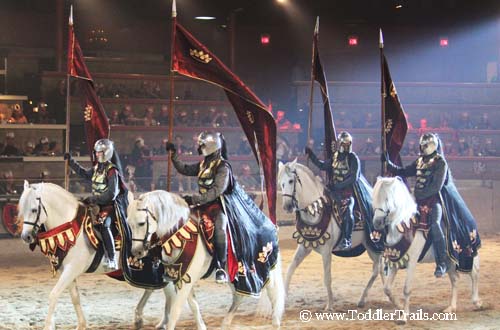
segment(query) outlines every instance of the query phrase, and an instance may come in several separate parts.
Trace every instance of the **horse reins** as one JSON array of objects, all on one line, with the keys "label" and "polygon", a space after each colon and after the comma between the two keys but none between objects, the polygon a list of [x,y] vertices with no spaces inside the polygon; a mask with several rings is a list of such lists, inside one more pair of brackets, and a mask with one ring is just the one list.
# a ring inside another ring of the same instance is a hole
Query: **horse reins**
[{"label": "horse reins", "polygon": [[294,179],[294,184],[292,194],[287,194],[283,193],[282,196],[291,198],[292,199],[293,207],[294,207],[296,211],[300,211],[298,204],[298,201],[295,195],[296,195],[296,187],[297,181],[302,187],[302,184],[299,176],[296,171],[296,170],[290,172],[294,175],[295,181]]},{"label": "horse reins", "polygon": [[146,231],[145,235],[143,239],[131,238],[131,241],[135,241],[142,242],[143,246],[146,250],[150,250],[154,245],[152,247],[148,239],[150,235],[149,232],[150,223],[149,222],[149,216],[151,216],[156,222],[157,220],[153,213],[146,207],[147,208],[137,209],[137,211],[141,211],[146,212]]}]

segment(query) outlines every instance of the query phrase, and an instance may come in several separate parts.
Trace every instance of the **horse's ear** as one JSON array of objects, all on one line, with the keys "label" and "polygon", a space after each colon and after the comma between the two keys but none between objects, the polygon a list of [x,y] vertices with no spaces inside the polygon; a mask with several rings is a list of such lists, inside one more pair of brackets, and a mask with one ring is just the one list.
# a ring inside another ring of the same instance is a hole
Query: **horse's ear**
[{"label": "horse's ear", "polygon": [[297,163],[298,158],[296,157],[291,163],[290,165],[293,167],[295,167],[295,166]]},{"label": "horse's ear", "polygon": [[280,172],[284,166],[283,162],[279,161],[278,166],[278,172]]},{"label": "horse's ear", "polygon": [[404,182],[402,178],[403,177],[398,176],[394,177],[401,182]]},{"label": "horse's ear", "polygon": [[29,184],[27,180],[24,180],[24,190],[30,189],[29,188]]}]

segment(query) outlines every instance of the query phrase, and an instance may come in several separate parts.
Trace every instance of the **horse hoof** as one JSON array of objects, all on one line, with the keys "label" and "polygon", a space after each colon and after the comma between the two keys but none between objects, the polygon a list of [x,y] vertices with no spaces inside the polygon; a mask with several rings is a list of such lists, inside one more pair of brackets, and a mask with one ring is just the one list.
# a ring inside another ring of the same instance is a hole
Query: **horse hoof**
[{"label": "horse hoof", "polygon": [[365,306],[365,301],[359,301],[357,305],[358,308],[364,308]]},{"label": "horse hoof", "polygon": [[478,300],[478,301],[473,302],[474,306],[474,310],[477,311],[483,310],[484,307],[483,304],[482,300]]},{"label": "horse hoof", "polygon": [[324,311],[331,312],[333,312],[333,307],[329,304],[327,304],[324,309]]},{"label": "horse hoof", "polygon": [[404,325],[408,322],[407,321],[406,319],[399,319],[401,320],[397,320],[394,322],[398,325]]},{"label": "horse hoof", "polygon": [[137,319],[139,320],[135,320],[134,325],[136,330],[138,330],[142,328],[143,326],[143,319]]},{"label": "horse hoof", "polygon": [[155,330],[164,330],[168,329],[166,327],[166,325],[165,325],[161,323],[155,326]]},{"label": "horse hoof", "polygon": [[456,307],[448,306],[447,308],[442,311],[445,313],[455,313],[456,311]]}]

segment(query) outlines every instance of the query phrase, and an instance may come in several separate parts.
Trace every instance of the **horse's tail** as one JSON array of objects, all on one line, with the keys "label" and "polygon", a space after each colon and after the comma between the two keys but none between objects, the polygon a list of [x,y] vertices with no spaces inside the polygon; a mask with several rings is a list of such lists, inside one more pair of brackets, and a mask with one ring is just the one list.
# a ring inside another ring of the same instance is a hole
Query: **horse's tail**
[{"label": "horse's tail", "polygon": [[281,254],[279,251],[278,255],[277,262],[273,270],[272,269],[272,273],[270,280],[273,282],[269,284],[271,284],[274,291],[273,296],[274,294],[273,311],[273,321],[277,320],[281,320],[284,313],[285,305],[285,298],[286,294],[283,281],[282,269],[281,258]]}]

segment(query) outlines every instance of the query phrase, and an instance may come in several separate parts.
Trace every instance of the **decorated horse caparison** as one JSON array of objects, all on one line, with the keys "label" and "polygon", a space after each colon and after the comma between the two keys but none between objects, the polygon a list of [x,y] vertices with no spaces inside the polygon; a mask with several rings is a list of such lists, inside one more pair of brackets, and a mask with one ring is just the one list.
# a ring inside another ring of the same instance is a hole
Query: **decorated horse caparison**
[{"label": "decorated horse caparison", "polygon": [[[427,240],[428,230],[419,225],[417,214],[417,206],[405,184],[399,176],[391,178],[378,178],[373,191],[374,227],[386,231],[386,235],[384,256],[387,269],[387,274],[384,287],[384,292],[392,303],[407,314],[410,308],[410,300],[413,280],[415,276],[417,262],[428,263],[434,262],[434,254],[429,240]],[[472,302],[477,310],[483,305],[478,293],[479,271],[479,254],[475,253],[467,253],[464,246],[459,252],[466,256],[457,260],[449,260],[452,264],[448,271],[449,278],[451,283],[451,297],[449,305],[445,308],[443,312],[455,312],[457,308],[457,291],[458,270],[469,273],[472,281]],[[392,287],[397,273],[400,268],[405,268],[407,272],[403,290],[404,296],[404,306],[401,308],[392,291]],[[457,241],[454,247],[458,248]],[[453,255],[448,250],[448,255]],[[405,322],[404,318],[400,321]]]},{"label": "decorated horse caparison", "polygon": [[382,272],[381,253],[375,250],[371,242],[370,234],[361,222],[356,226],[352,236],[353,251],[339,251],[337,247],[342,237],[341,224],[337,221],[339,218],[337,209],[327,194],[326,189],[320,178],[314,175],[310,169],[295,160],[285,164],[279,163],[278,184],[282,193],[283,210],[296,213],[296,225],[297,231],[293,234],[298,243],[293,259],[287,270],[285,285],[287,291],[294,272],[304,259],[308,255],[314,250],[322,256],[324,278],[324,283],[328,296],[328,301],[325,309],[329,310],[333,308],[333,294],[331,286],[331,267],[332,253],[342,256],[355,256],[367,251],[373,263],[371,276],[358,302],[359,308],[365,305],[368,293],[378,275]]},{"label": "decorated horse caparison", "polygon": [[[201,279],[210,275],[214,271],[213,250],[213,223],[208,219],[198,217],[196,211],[192,212],[186,202],[178,195],[164,191],[153,191],[140,196],[129,205],[127,221],[133,234],[132,255],[141,258],[150,250],[159,247],[166,274],[176,286],[176,294],[169,297],[169,302],[165,306],[165,314],[162,322],[168,330],[174,330],[187,297],[192,294],[193,286]],[[244,239],[256,247],[250,259],[234,254],[234,248],[229,249],[227,270],[234,299],[229,310],[223,321],[222,329],[228,329],[236,312],[245,296],[258,297],[261,291],[247,291],[247,288],[256,286],[261,290],[266,290],[272,306],[272,326],[279,329],[284,307],[284,292],[281,274],[281,264],[277,241],[261,242],[260,235],[237,239],[230,228],[230,247],[239,244],[238,240]],[[195,315],[197,329],[206,329],[201,316]],[[276,235],[274,225],[267,218],[268,224],[260,224]],[[261,211],[254,205],[255,209],[249,210],[256,213]],[[236,186],[232,189],[242,189]],[[261,276],[264,270],[265,276]]]},{"label": "decorated horse caparison", "polygon": [[[89,210],[70,193],[59,186],[51,183],[39,183],[31,185],[25,180],[24,189],[19,202],[19,215],[23,221],[23,228],[21,236],[26,243],[39,245],[41,250],[49,259],[54,273],[59,272],[60,276],[49,296],[49,305],[48,312],[45,322],[44,330],[51,330],[55,329],[54,315],[58,299],[65,289],[68,287],[78,320],[77,330],[82,330],[86,328],[86,322],[81,305],[76,280],[79,276],[87,272],[106,273],[101,260],[103,251],[98,249],[99,241],[93,231]],[[148,288],[144,293],[135,310],[135,320],[137,329],[142,326],[142,317],[143,309],[153,290]],[[199,310],[193,296],[187,296],[194,315],[199,315]],[[164,288],[167,304],[173,293],[173,288],[171,285]],[[123,257],[119,259],[123,263]]]}]

